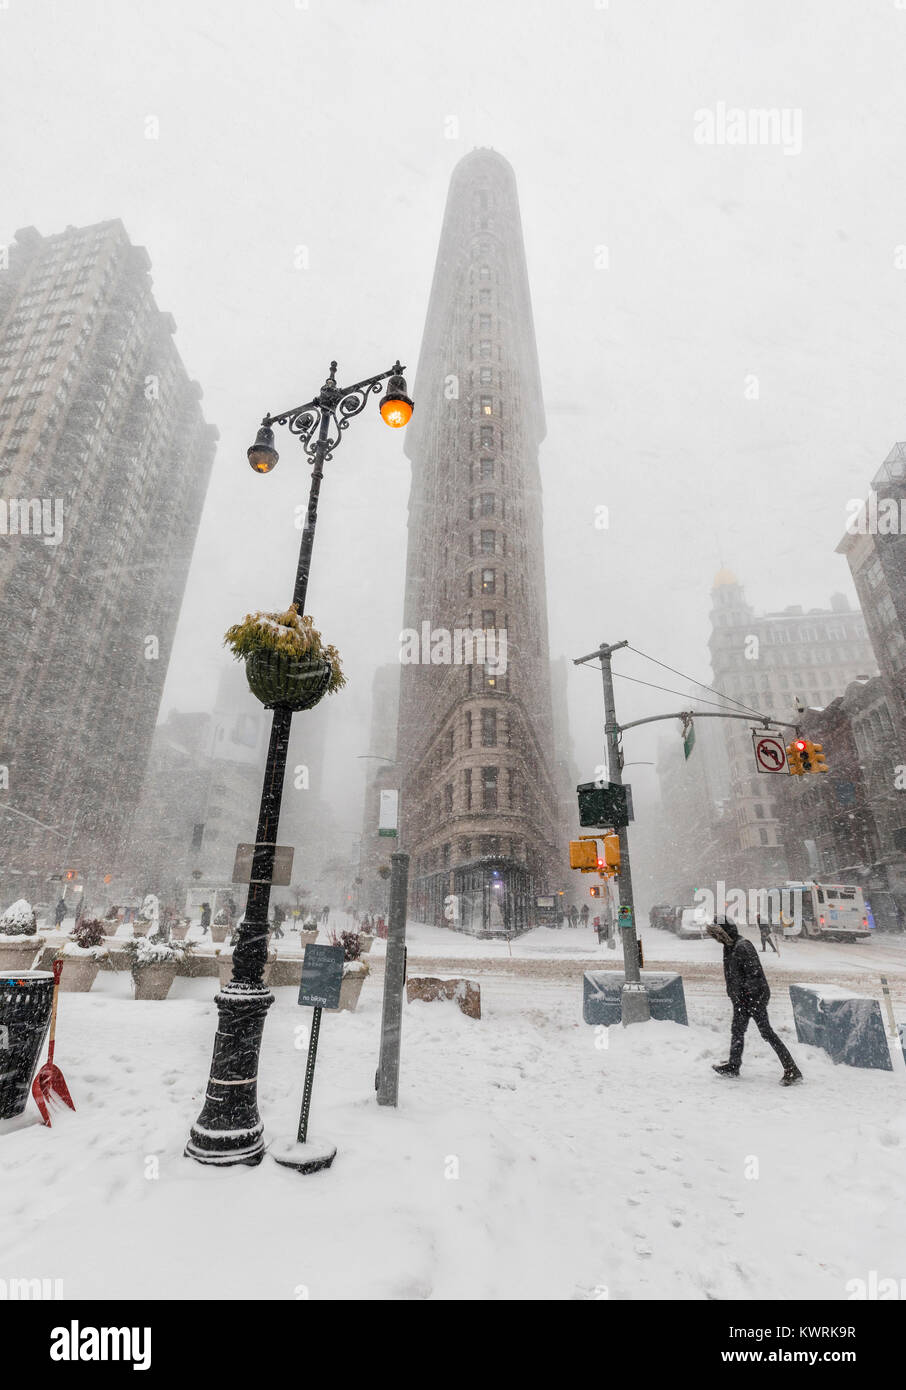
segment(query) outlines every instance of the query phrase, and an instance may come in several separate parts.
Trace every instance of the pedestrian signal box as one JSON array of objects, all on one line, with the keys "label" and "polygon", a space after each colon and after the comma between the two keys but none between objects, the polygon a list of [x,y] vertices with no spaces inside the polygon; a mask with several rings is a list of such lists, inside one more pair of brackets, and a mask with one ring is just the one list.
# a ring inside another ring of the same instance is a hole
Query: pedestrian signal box
[{"label": "pedestrian signal box", "polygon": [[598,898],[605,896],[605,888],[601,885],[592,885],[589,891],[591,897]]},{"label": "pedestrian signal box", "polygon": [[619,871],[620,865],[620,849],[619,836],[615,834],[610,834],[603,837],[604,853],[604,866],[615,871]]},{"label": "pedestrian signal box", "polygon": [[598,866],[597,844],[593,837],[569,842],[570,869],[595,870]]}]

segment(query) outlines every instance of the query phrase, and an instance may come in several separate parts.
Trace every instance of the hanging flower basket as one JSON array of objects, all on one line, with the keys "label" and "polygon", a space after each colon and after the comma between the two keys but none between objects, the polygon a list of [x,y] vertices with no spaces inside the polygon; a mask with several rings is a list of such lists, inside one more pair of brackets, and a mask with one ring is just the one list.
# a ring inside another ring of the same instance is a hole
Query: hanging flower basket
[{"label": "hanging flower basket", "polygon": [[237,658],[245,661],[247,681],[252,692],[266,707],[279,707],[299,711],[312,708],[326,695],[340,689],[346,683],[336,648],[324,643],[311,618],[299,615],[294,605],[286,613],[250,613],[243,622],[230,628],[223,639]]},{"label": "hanging flower basket", "polygon": [[281,653],[263,649],[251,653],[246,659],[246,677],[252,693],[265,705],[287,707],[297,712],[314,707],[327,694],[332,674],[332,667],[329,660],[310,660],[294,661]]}]

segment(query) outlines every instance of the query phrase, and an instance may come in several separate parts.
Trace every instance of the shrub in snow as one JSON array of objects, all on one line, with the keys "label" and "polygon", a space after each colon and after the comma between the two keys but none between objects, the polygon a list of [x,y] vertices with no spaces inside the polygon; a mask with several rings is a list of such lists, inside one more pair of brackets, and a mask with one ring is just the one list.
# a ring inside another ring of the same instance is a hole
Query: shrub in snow
[{"label": "shrub in snow", "polygon": [[34,936],[37,931],[37,918],[29,902],[23,898],[13,903],[0,917],[0,936]]},{"label": "shrub in snow", "polygon": [[132,938],[125,943],[125,948],[130,958],[130,968],[133,974],[154,965],[171,964],[178,964],[190,954],[193,948],[191,943],[180,941],[167,941],[140,936]]},{"label": "shrub in snow", "polygon": [[229,915],[226,909],[222,908],[214,915],[213,922],[214,925],[223,926],[229,925]]},{"label": "shrub in snow", "polygon": [[342,670],[339,653],[335,647],[324,643],[322,636],[314,627],[312,617],[299,615],[296,606],[292,605],[287,611],[274,613],[258,612],[247,615],[243,622],[230,627],[224,637],[224,644],[230,647],[237,659],[244,659],[256,651],[266,650],[276,652],[296,661],[307,658],[313,661],[328,659],[331,665],[331,675],[327,689],[330,694],[342,688],[346,683]]},{"label": "shrub in snow", "polygon": [[117,906],[111,906],[105,917],[105,921],[113,921],[117,919],[119,910]]},{"label": "shrub in snow", "polygon": [[366,961],[360,959],[361,953],[361,945],[357,932],[345,931],[338,935],[333,929],[330,933],[330,939],[333,945],[340,945],[344,952],[344,976],[348,974],[367,974],[371,971]]},{"label": "shrub in snow", "polygon": [[104,923],[98,919],[84,919],[76,925],[70,934],[69,941],[76,950],[71,950],[69,944],[65,949],[65,953],[72,954],[89,950],[95,953],[105,947],[105,936]]}]

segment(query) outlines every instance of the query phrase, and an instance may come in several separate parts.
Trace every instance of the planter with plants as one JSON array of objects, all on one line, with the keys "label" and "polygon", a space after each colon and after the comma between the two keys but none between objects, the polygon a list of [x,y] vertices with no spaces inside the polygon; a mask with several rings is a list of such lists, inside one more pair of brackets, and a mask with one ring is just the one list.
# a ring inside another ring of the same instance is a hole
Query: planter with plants
[{"label": "planter with plants", "polygon": [[359,936],[354,932],[342,932],[338,937],[336,933],[331,933],[331,944],[342,946],[344,953],[344,962],[338,1011],[355,1011],[365,979],[370,972],[370,967],[361,957],[361,945]]},{"label": "planter with plants", "polygon": [[360,949],[360,955],[364,955],[370,952],[374,939],[373,935],[370,931],[362,930],[358,937]]},{"label": "planter with plants", "polygon": [[230,928],[230,922],[229,915],[225,909],[220,909],[215,915],[211,924],[211,938],[214,943],[223,943]]},{"label": "planter with plants", "polygon": [[152,918],[146,918],[140,915],[136,915],[132,924],[133,937],[147,937],[148,933],[152,930],[154,924]]},{"label": "planter with plants", "polygon": [[126,943],[126,949],[129,954],[135,998],[143,1000],[161,1000],[166,999],[180,963],[186,959],[192,949],[191,943],[167,941],[137,937]]},{"label": "planter with plants", "polygon": [[83,919],[74,927],[66,944],[57,954],[56,959],[61,959],[63,963],[60,985],[61,990],[69,992],[86,992],[90,990],[101,966],[109,959],[109,951],[106,944],[105,927],[106,923],[96,919]]},{"label": "planter with plants", "polygon": [[44,944],[45,938],[37,935],[37,918],[28,900],[20,899],[13,903],[0,917],[0,974],[15,974],[27,971]]},{"label": "planter with plants", "polygon": [[253,694],[268,708],[279,707],[299,711],[311,708],[325,696],[342,688],[346,684],[337,648],[324,642],[309,616],[300,616],[294,604],[284,612],[258,612],[247,615],[244,621],[231,627],[225,635],[224,641],[236,658],[245,661],[246,677]]},{"label": "planter with plants", "polygon": [[170,932],[171,939],[175,941],[185,941],[190,925],[189,919],[183,918],[171,925]]}]

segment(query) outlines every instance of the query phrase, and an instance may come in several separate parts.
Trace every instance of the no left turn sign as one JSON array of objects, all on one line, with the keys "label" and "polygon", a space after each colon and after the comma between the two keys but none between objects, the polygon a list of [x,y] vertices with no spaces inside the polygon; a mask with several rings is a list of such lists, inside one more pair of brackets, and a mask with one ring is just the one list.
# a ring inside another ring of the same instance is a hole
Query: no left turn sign
[{"label": "no left turn sign", "polygon": [[761,733],[753,730],[752,736],[757,772],[762,773],[780,773],[786,771],[786,754],[785,745],[781,736],[773,733]]}]

